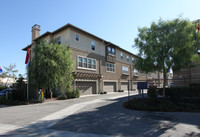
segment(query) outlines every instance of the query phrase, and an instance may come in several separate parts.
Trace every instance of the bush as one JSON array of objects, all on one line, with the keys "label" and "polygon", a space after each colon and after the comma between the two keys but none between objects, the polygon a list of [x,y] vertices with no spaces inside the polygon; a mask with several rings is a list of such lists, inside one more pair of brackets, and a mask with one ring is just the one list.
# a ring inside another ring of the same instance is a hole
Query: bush
[{"label": "bush", "polygon": [[80,96],[80,92],[77,88],[75,89],[71,90],[73,91],[68,91],[67,94],[67,98],[70,98],[68,99],[73,98],[79,98]]},{"label": "bush", "polygon": [[67,99],[67,95],[63,94],[60,95],[56,98],[59,100],[63,100]]},{"label": "bush", "polygon": [[[186,97],[186,98],[188,97],[193,98],[200,97],[200,87],[196,86],[192,86],[194,87],[176,87],[166,88],[165,91],[166,97],[173,98],[179,98]],[[162,90],[164,89],[160,88],[159,90],[159,94],[162,95]]]},{"label": "bush", "polygon": [[107,92],[105,91],[101,92],[98,94],[107,94]]},{"label": "bush", "polygon": [[7,89],[7,87],[5,86],[0,86],[0,91],[5,90],[3,89]]},{"label": "bush", "polygon": [[124,90],[118,90],[118,92],[124,92]]},{"label": "bush", "polygon": [[166,99],[161,98],[157,99],[145,98],[144,99],[138,98],[134,98],[128,102],[124,103],[124,107],[131,109],[137,110],[150,111],[156,111],[173,112],[200,112],[200,98],[190,99],[191,98],[179,99],[164,98]]},{"label": "bush", "polygon": [[157,97],[157,93],[156,92],[157,88],[155,87],[149,87],[147,92],[148,96],[148,97],[152,98],[156,98]]}]

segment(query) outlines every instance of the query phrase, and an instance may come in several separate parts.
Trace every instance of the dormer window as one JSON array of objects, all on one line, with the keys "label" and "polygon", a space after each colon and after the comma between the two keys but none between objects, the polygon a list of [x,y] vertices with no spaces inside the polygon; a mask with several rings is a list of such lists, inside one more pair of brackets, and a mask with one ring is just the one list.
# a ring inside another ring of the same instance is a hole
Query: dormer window
[{"label": "dormer window", "polygon": [[112,54],[115,55],[115,50],[116,49],[112,48]]},{"label": "dormer window", "polygon": [[108,47],[108,52],[107,50],[108,54],[109,55],[111,55],[115,56],[115,48],[113,48],[109,46]]}]

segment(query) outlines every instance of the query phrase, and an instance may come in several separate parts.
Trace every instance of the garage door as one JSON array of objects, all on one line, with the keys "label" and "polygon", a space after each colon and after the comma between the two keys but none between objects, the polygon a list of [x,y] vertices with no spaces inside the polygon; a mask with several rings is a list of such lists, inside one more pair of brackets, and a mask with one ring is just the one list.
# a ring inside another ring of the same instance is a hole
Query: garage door
[{"label": "garage door", "polygon": [[110,92],[116,92],[116,82],[104,82],[104,84],[103,91]]},{"label": "garage door", "polygon": [[121,82],[121,90],[127,91],[128,89],[128,82]]},{"label": "garage door", "polygon": [[83,95],[96,94],[97,93],[96,90],[96,82],[84,81],[76,81],[76,89],[77,87],[80,91],[80,94]]},{"label": "garage door", "polygon": [[136,91],[137,87],[137,82],[133,82],[133,88],[132,86],[133,90],[135,89]]}]

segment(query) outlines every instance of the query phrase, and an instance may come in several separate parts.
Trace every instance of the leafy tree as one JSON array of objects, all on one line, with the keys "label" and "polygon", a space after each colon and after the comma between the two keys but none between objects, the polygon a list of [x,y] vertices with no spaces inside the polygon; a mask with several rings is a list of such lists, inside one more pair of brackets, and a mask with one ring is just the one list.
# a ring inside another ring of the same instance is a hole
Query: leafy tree
[{"label": "leafy tree", "polygon": [[163,86],[163,91],[162,96],[165,97],[166,74],[171,68],[174,72],[179,71],[179,70],[187,65],[190,66],[194,60],[195,59],[200,58],[197,56],[197,47],[193,45],[195,45],[195,36],[196,31],[195,29],[195,25],[188,20],[180,18],[178,18],[173,20],[165,21],[161,19],[157,23],[153,22],[149,28],[147,27],[140,28],[138,29],[139,33],[137,38],[135,40],[135,47],[139,49],[139,54],[137,55],[141,58],[139,58],[134,62],[135,68],[136,68],[145,72],[155,72],[153,71],[163,72],[163,79],[164,77]]},{"label": "leafy tree", "polygon": [[72,72],[73,68],[73,61],[71,58],[71,53],[70,49],[66,46],[55,43],[56,42],[47,43],[44,41],[40,41],[35,44],[33,52],[34,52],[34,56],[32,59],[30,67],[30,82],[33,83],[37,83],[39,88],[46,90],[51,90],[56,87],[62,87],[62,91],[69,91],[73,80]]}]

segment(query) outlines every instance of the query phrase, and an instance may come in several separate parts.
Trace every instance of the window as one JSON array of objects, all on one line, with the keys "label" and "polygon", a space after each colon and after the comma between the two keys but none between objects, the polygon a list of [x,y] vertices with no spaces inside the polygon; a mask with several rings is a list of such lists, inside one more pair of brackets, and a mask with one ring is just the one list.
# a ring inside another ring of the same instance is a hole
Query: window
[{"label": "window", "polygon": [[121,51],[121,58],[123,61],[123,53]]},{"label": "window", "polygon": [[115,48],[112,48],[108,46],[108,55],[112,55],[115,56]]},{"label": "window", "polygon": [[127,62],[129,62],[129,56],[127,54]]},{"label": "window", "polygon": [[151,73],[148,73],[148,77],[151,77]]},{"label": "window", "polygon": [[88,59],[88,68],[92,68],[92,63],[91,59]]},{"label": "window", "polygon": [[137,69],[133,69],[133,74],[136,76],[138,76],[138,70]]},{"label": "window", "polygon": [[92,60],[92,68],[95,69],[96,69],[96,60]]},{"label": "window", "polygon": [[142,77],[144,77],[146,76],[146,73],[145,72],[141,72],[142,74],[141,73]]},{"label": "window", "polygon": [[87,68],[87,57],[86,59],[85,57],[83,61],[84,63],[83,67],[86,68]]},{"label": "window", "polygon": [[95,50],[95,42],[93,41],[91,41],[91,46],[92,50]]},{"label": "window", "polygon": [[109,72],[115,72],[115,65],[111,63],[106,63],[106,71]]},{"label": "window", "polygon": [[115,55],[115,50],[116,49],[112,48],[112,54]]},{"label": "window", "polygon": [[59,37],[56,37],[56,40],[57,44],[61,44],[61,36],[57,36]]},{"label": "window", "polygon": [[78,56],[78,68],[87,69],[91,69],[96,70],[96,60],[94,59],[89,58],[85,57]]},{"label": "window", "polygon": [[132,57],[132,63],[134,61],[134,57]]},{"label": "window", "polygon": [[128,67],[122,66],[122,74],[128,74]]},{"label": "window", "polygon": [[108,47],[108,54],[111,54],[111,47]]},{"label": "window", "polygon": [[76,34],[76,41],[79,41],[79,36],[80,35]]},{"label": "window", "polygon": [[83,67],[83,62],[82,57],[78,57],[78,65],[79,67]]}]

